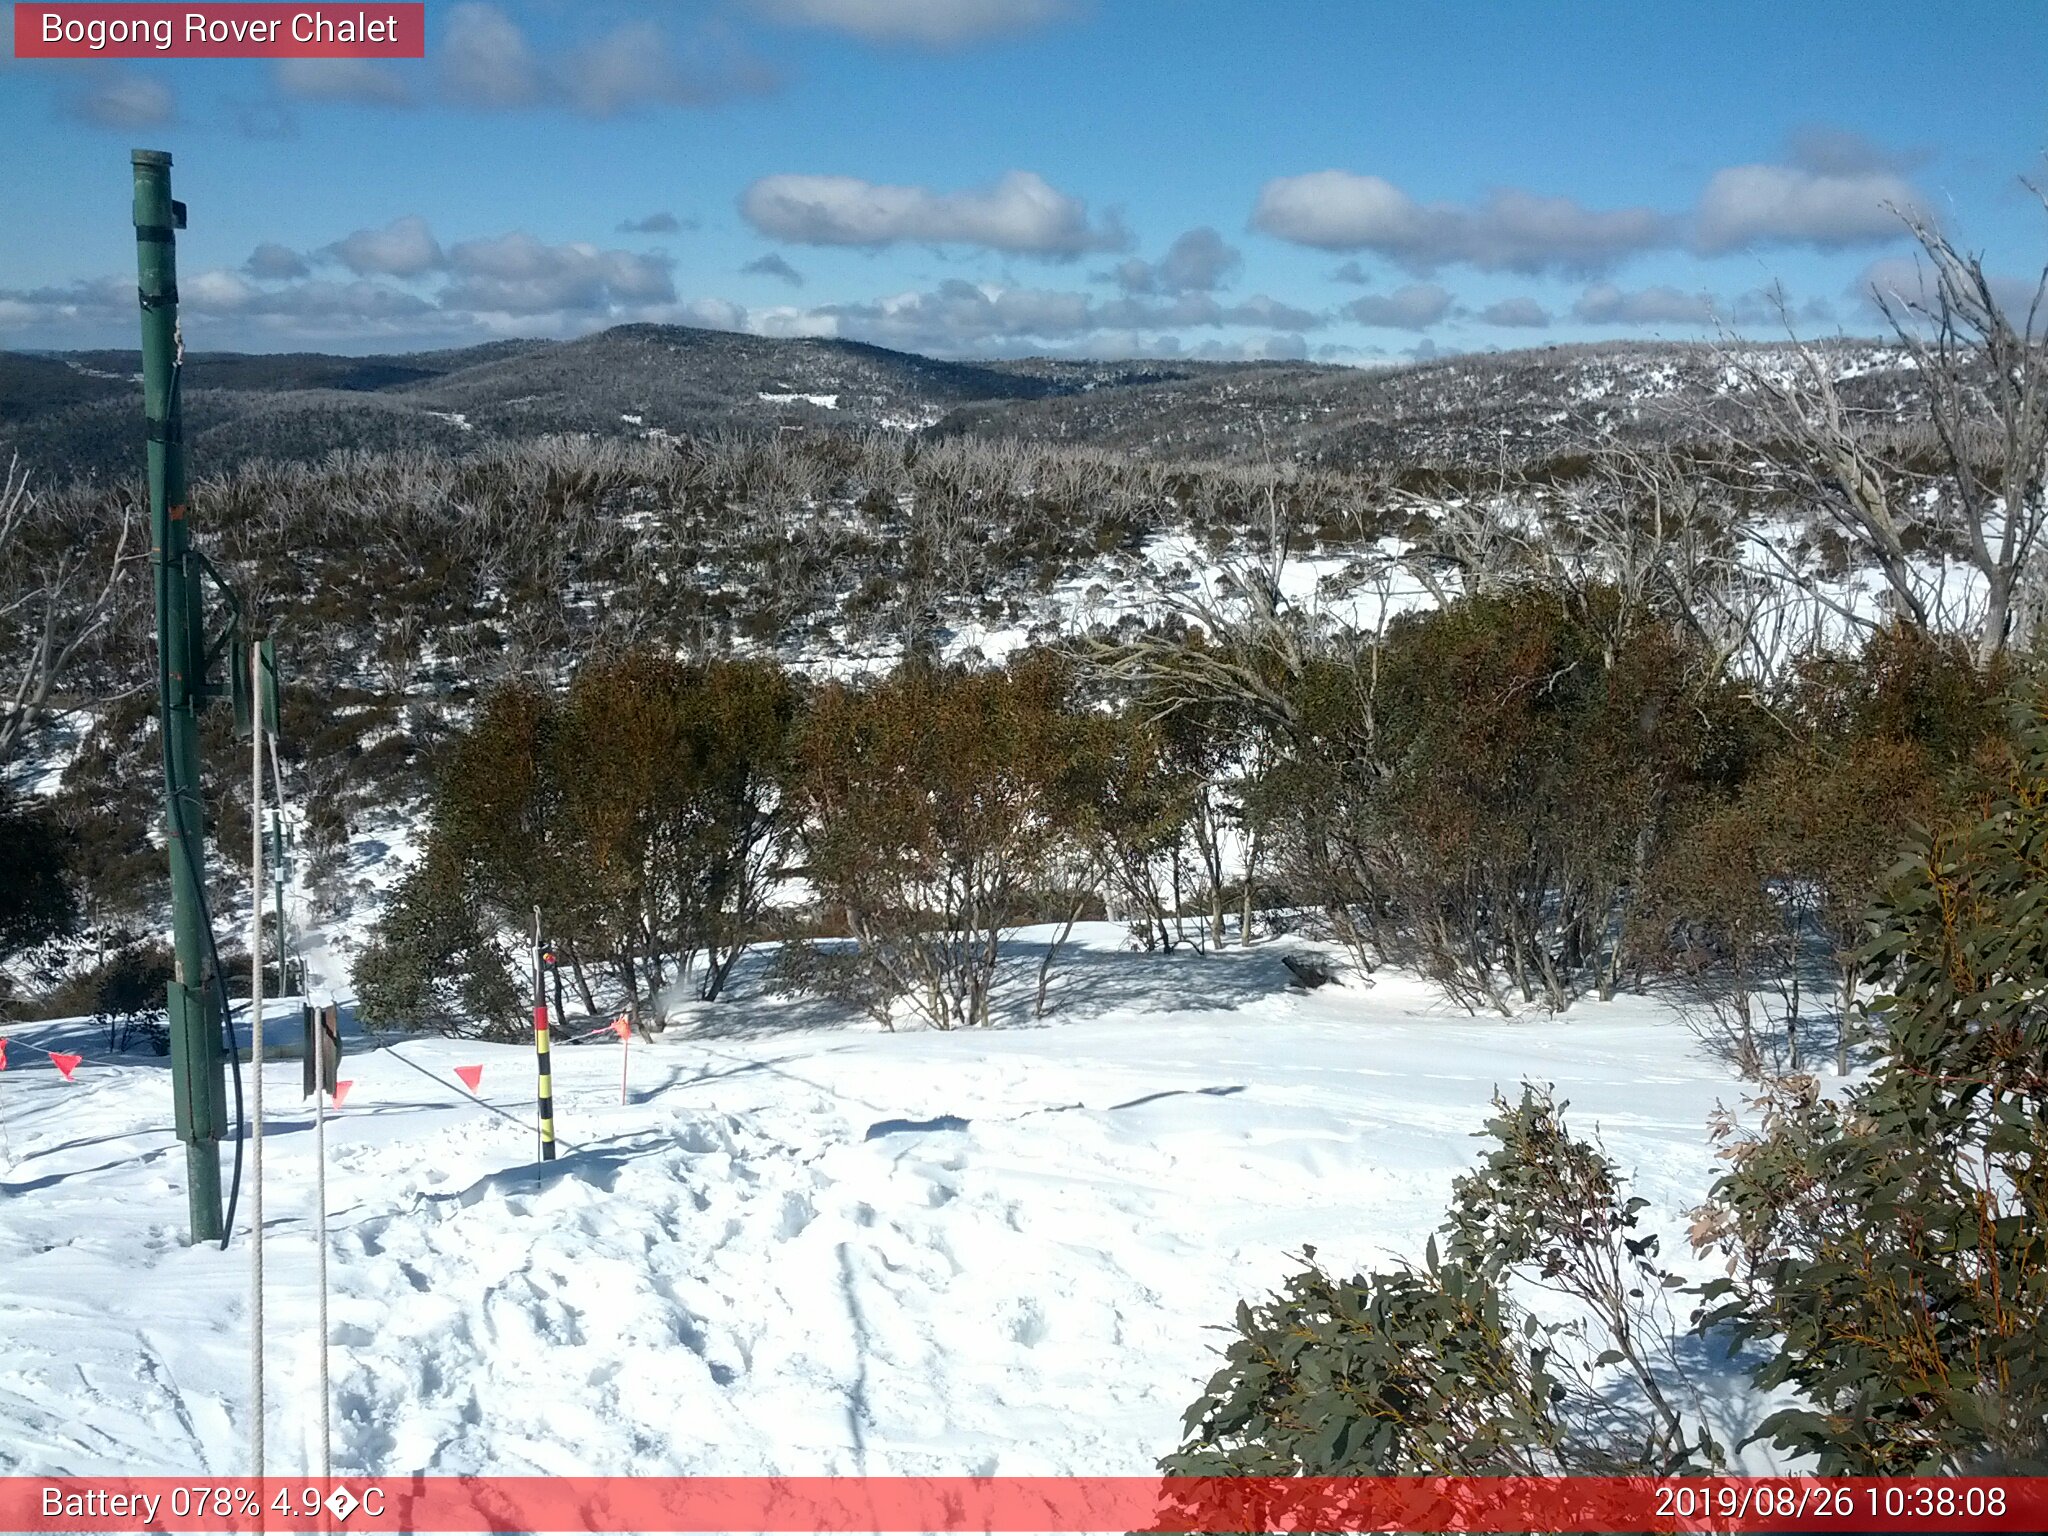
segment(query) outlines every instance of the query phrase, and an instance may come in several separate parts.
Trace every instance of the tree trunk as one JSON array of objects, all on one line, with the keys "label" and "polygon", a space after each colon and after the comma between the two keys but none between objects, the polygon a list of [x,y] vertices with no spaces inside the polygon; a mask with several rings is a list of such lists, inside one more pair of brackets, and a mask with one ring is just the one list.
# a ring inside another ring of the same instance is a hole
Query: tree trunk
[{"label": "tree trunk", "polygon": [[736,961],[744,951],[745,945],[736,943],[722,953],[715,947],[707,947],[705,954],[706,964],[706,980],[699,993],[701,1001],[716,1001]]},{"label": "tree trunk", "polygon": [[1219,827],[1209,794],[1205,789],[1199,821],[1203,829],[1200,840],[1209,886],[1210,947],[1219,950],[1224,946],[1225,903]]},{"label": "tree trunk", "polygon": [[1801,1065],[1799,1035],[1801,996],[1799,969],[1799,949],[1795,943],[1792,958],[1792,972],[1787,1025],[1789,1066],[1792,1071],[1798,1071]]},{"label": "tree trunk", "polygon": [[1838,1013],[1836,1053],[1837,1076],[1846,1076],[1849,1069],[1849,1023],[1855,1003],[1857,974],[1853,962],[1843,968],[1842,985]]},{"label": "tree trunk", "polygon": [[1085,905],[1085,889],[1072,903],[1061,929],[1047,947],[1039,968],[1033,1014],[1034,1019],[1042,1018],[1044,1014],[1051,970],[1058,948],[1065,942]]},{"label": "tree trunk", "polygon": [[1257,861],[1259,849],[1258,832],[1247,830],[1247,851],[1241,913],[1240,948],[1248,948],[1252,941],[1252,935]]},{"label": "tree trunk", "polygon": [[564,951],[568,955],[574,979],[587,1011],[594,1016],[598,1010],[575,947],[573,943],[564,945]]},{"label": "tree trunk", "polygon": [[622,938],[619,957],[629,1001],[636,1009],[640,1000],[639,976],[633,940],[629,934]]}]

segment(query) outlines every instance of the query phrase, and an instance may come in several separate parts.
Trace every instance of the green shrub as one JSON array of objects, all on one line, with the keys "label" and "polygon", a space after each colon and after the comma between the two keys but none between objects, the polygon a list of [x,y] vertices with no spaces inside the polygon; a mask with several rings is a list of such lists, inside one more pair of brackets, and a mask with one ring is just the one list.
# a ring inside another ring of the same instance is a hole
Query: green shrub
[{"label": "green shrub", "polygon": [[77,927],[79,913],[69,868],[73,841],[58,818],[44,805],[19,806],[0,801],[0,962],[11,960],[18,952],[69,934]]},{"label": "green shrub", "polygon": [[1491,1282],[1456,1263],[1439,1263],[1433,1244],[1425,1268],[1338,1280],[1314,1265],[1289,1278],[1280,1294],[1257,1306],[1240,1302],[1225,1365],[1184,1417],[1188,1439],[1160,1465],[1174,1477],[1251,1476],[1540,1475],[1570,1470],[1566,1432],[1552,1410],[1563,1388],[1549,1376],[1539,1335]]},{"label": "green shrub", "polygon": [[820,691],[802,733],[791,795],[804,829],[807,873],[822,900],[843,910],[859,945],[853,962],[863,979],[840,978],[837,992],[869,999],[869,1011],[887,1025],[899,1000],[936,1029],[987,1025],[1007,928],[1036,917],[1033,898],[1052,888],[1070,844],[1068,773],[1078,721],[1065,707],[1068,678],[1045,657],[1026,653],[1004,671],[974,671],[913,661],[869,686],[832,685]]},{"label": "green shrub", "polygon": [[2023,723],[2010,783],[1972,819],[1920,838],[1888,882],[1873,912],[1874,936],[1863,952],[1869,978],[1889,991],[1872,1002],[1878,1058],[1868,1079],[1827,1100],[1804,1078],[1771,1085],[1755,1132],[1717,1127],[1733,1166],[1700,1212],[1694,1241],[1728,1257],[1731,1274],[1710,1284],[1705,1319],[1772,1348],[1758,1384],[1797,1386],[1810,1405],[1773,1414],[1758,1429],[1782,1449],[1818,1457],[1821,1472],[1878,1475],[1955,1472],[1990,1456],[1996,1465],[2041,1465],[2048,1442],[2048,1030],[2039,998],[2048,962],[2048,720],[2037,712]]},{"label": "green shrub", "polygon": [[521,998],[495,928],[457,862],[432,851],[397,887],[351,972],[359,1019],[370,1028],[480,1035],[486,1038],[517,1039],[521,1031]]},{"label": "green shrub", "polygon": [[[1632,1236],[1643,1201],[1627,1196],[1623,1179],[1595,1145],[1573,1139],[1549,1094],[1527,1087],[1517,1106],[1500,1099],[1485,1132],[1497,1145],[1456,1187],[1443,1257],[1432,1238],[1422,1264],[1338,1281],[1317,1266],[1290,1278],[1281,1294],[1258,1306],[1240,1303],[1225,1364],[1185,1416],[1186,1440],[1161,1466],[1170,1475],[1436,1476],[1565,1475],[1699,1471],[1718,1463],[1720,1451],[1703,1427],[1690,1437],[1670,1399],[1683,1377],[1670,1353],[1660,1296],[1678,1282],[1657,1266],[1655,1235]],[[1575,1311],[1565,1322],[1544,1321],[1509,1298],[1509,1281],[1562,1295]],[[1613,1370],[1625,1371],[1637,1394],[1616,1392]]]},{"label": "green shrub", "polygon": [[125,1051],[137,1035],[158,1055],[168,1054],[170,1044],[167,1017],[168,986],[174,974],[174,953],[163,943],[146,943],[125,948],[95,972],[91,982],[94,1018],[108,1031],[109,1050]]}]

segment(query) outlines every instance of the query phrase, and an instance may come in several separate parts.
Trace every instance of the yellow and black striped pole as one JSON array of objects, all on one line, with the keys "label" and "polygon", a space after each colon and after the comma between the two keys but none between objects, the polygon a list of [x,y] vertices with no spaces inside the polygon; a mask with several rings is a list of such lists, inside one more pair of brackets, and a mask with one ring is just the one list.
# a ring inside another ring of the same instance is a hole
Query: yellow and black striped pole
[{"label": "yellow and black striped pole", "polygon": [[534,906],[534,1022],[537,1059],[540,1156],[542,1160],[553,1160],[556,1155],[551,1065],[549,1015],[546,1000],[540,906]]}]

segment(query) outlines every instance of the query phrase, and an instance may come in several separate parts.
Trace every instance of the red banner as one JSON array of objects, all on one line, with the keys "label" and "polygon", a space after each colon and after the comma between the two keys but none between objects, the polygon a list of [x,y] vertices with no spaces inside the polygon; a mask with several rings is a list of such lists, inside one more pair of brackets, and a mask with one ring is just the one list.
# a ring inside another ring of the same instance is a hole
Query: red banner
[{"label": "red banner", "polygon": [[270,3],[95,3],[14,4],[14,55],[19,58],[424,58],[425,38],[424,3],[321,3],[297,5]]},{"label": "red banner", "polygon": [[1417,1532],[1971,1532],[2048,1530],[2048,1478],[1905,1479],[1711,1478],[956,1478],[934,1477],[653,1478],[415,1477],[308,1480],[23,1478],[0,1478],[0,1530],[15,1532],[243,1531],[336,1532],[1275,1532],[1303,1530]]}]

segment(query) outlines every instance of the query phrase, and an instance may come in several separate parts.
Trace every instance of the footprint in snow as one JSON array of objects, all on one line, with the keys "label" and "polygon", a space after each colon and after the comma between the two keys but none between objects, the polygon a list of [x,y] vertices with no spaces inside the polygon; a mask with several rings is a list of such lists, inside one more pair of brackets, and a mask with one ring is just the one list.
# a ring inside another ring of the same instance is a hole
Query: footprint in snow
[{"label": "footprint in snow", "polygon": [[785,1194],[778,1233],[783,1240],[795,1239],[809,1226],[816,1216],[815,1208],[807,1197],[800,1193],[793,1191]]}]

